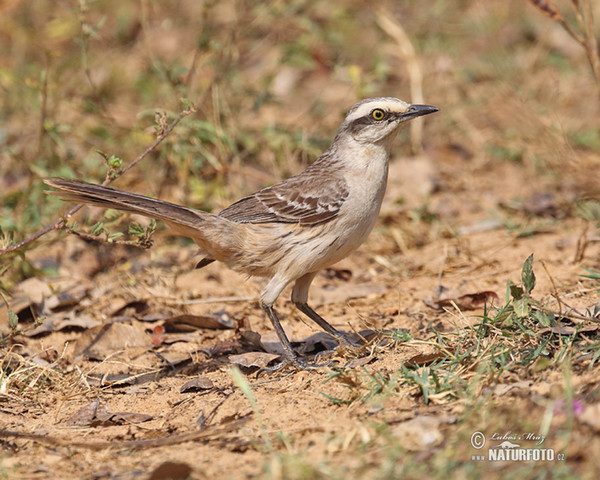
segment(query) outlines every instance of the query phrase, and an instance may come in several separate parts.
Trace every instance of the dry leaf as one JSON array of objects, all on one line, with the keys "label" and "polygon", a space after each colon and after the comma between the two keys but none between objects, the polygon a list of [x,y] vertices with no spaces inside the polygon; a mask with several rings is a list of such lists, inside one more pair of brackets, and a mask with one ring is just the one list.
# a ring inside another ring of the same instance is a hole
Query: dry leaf
[{"label": "dry leaf", "polygon": [[369,364],[377,360],[377,356],[365,356],[367,357],[356,358],[349,361],[345,366],[345,368],[352,369],[364,366]]},{"label": "dry leaf", "polygon": [[446,307],[454,308],[454,304],[460,310],[464,311],[467,310],[475,310],[481,308],[486,304],[490,304],[499,299],[498,295],[492,291],[484,291],[476,293],[468,294],[453,298],[442,298],[430,300],[425,299],[425,303],[432,308],[439,309]]},{"label": "dry leaf", "polygon": [[562,335],[574,335],[578,333],[590,332],[594,332],[598,330],[598,324],[585,325],[581,327],[574,327],[567,324],[563,322],[559,322],[558,324],[553,326],[544,328],[539,330],[538,334],[541,335],[545,333],[551,332],[555,334]]},{"label": "dry leaf", "polygon": [[140,328],[136,326],[119,323],[113,323],[99,326],[86,331],[79,337],[75,343],[75,356],[83,355],[87,358],[102,360],[117,351],[124,350],[130,348],[140,348],[144,350],[152,349],[153,345],[151,338]]},{"label": "dry leaf", "polygon": [[34,329],[25,333],[26,336],[33,337],[37,335],[54,331],[59,331],[67,328],[88,329],[101,325],[101,322],[86,314],[78,314],[74,312],[70,312],[66,315],[59,314],[46,317],[43,322],[43,323]]},{"label": "dry leaf", "polygon": [[324,332],[318,332],[301,341],[301,345],[299,348],[300,353],[307,354],[333,350],[338,347],[339,343],[332,335]]},{"label": "dry leaf", "polygon": [[214,384],[209,378],[205,377],[199,377],[190,380],[184,383],[180,389],[180,393],[193,392],[204,390],[209,390],[214,388]]},{"label": "dry leaf", "polygon": [[129,302],[115,310],[111,315],[111,317],[135,317],[140,316],[149,311],[149,306],[147,302],[143,300],[138,300],[136,301]]},{"label": "dry leaf", "polygon": [[135,374],[124,374],[120,373],[114,374],[99,374],[91,373],[86,376],[86,380],[90,386],[102,386],[121,387],[127,385],[137,385],[155,381],[159,378],[160,372],[156,371],[150,371],[150,372]]},{"label": "dry leaf", "polygon": [[229,356],[229,361],[234,364],[247,368],[257,367],[258,368],[263,368],[267,366],[270,362],[280,357],[280,355],[276,354],[261,352],[250,352],[242,354]]},{"label": "dry leaf", "polygon": [[439,352],[427,353],[423,353],[417,354],[410,358],[406,363],[414,365],[419,366],[419,367],[429,365],[439,360],[442,360],[446,358],[446,354]]},{"label": "dry leaf", "polygon": [[105,417],[110,413],[108,409],[105,405],[101,405],[96,401],[90,403],[73,414],[65,423],[70,426],[89,426],[98,416]]},{"label": "dry leaf", "polygon": [[173,331],[186,332],[193,331],[199,329],[231,329],[235,328],[236,323],[224,312],[220,314],[206,315],[200,315],[184,314],[178,315],[165,319],[163,324],[169,333]]},{"label": "dry leaf", "polygon": [[92,427],[101,426],[111,426],[126,423],[139,423],[151,420],[153,416],[145,414],[126,412],[121,412],[113,413],[104,405],[99,404],[99,402],[95,401],[80,409],[66,421],[66,424],[72,426],[88,426]]},{"label": "dry leaf", "polygon": [[48,284],[36,277],[32,277],[22,282],[16,287],[15,291],[21,294],[30,300],[33,304],[41,304],[44,300],[52,295],[52,291]]},{"label": "dry leaf", "polygon": [[[281,355],[284,353],[283,348],[277,335],[274,331],[273,331],[261,336],[261,340],[262,350],[272,354]],[[295,343],[293,339],[292,334],[291,327],[288,325],[282,327],[286,335],[291,342]]]}]

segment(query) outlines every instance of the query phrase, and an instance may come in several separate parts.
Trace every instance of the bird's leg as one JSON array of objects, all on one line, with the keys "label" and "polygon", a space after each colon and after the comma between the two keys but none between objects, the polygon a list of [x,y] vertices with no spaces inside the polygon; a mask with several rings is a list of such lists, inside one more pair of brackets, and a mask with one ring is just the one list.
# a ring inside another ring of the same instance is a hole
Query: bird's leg
[{"label": "bird's leg", "polygon": [[271,322],[282,345],[284,351],[284,355],[287,361],[292,363],[297,366],[301,367],[299,357],[294,353],[290,342],[286,335],[284,330],[272,305],[261,304],[261,308],[266,312]]},{"label": "bird's leg", "polygon": [[257,377],[263,372],[274,372],[290,364],[301,370],[326,366],[330,365],[333,362],[328,362],[321,364],[312,364],[295,354],[282,326],[272,305],[268,305],[263,303],[261,307],[267,314],[279,338],[283,348],[285,360],[274,366],[261,368],[257,373]]},{"label": "bird's leg", "polygon": [[311,282],[315,277],[318,272],[310,272],[301,277],[296,280],[292,293],[292,301],[301,312],[302,312],[321,327],[324,331],[335,337],[341,345],[354,347],[356,346],[346,336],[346,335],[335,328],[326,321],[319,315],[307,304],[308,294]]},{"label": "bird's leg", "polygon": [[347,346],[355,346],[346,336],[343,332],[341,332],[334,327],[325,320],[317,313],[305,302],[295,302],[296,307],[305,314],[312,320],[319,325],[322,329],[336,338],[340,344]]}]

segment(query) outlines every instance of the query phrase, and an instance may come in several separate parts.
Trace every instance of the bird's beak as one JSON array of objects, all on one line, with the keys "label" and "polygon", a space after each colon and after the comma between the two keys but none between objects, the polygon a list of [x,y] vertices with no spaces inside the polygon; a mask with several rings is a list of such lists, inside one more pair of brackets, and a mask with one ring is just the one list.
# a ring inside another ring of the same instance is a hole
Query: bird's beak
[{"label": "bird's beak", "polygon": [[425,105],[410,105],[409,109],[405,112],[398,115],[398,119],[403,121],[430,114],[439,111],[439,108],[433,106]]}]

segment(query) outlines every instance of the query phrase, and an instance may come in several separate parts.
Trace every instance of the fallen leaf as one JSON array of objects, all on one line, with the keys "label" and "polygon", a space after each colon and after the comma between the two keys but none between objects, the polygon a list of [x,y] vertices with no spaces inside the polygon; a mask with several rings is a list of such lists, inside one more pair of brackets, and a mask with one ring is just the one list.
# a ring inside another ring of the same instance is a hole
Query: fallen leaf
[{"label": "fallen leaf", "polygon": [[448,356],[442,352],[438,352],[428,353],[423,353],[417,354],[410,358],[406,363],[411,365],[420,366],[418,367],[429,365],[439,360],[445,359]]},{"label": "fallen leaf", "polygon": [[369,364],[377,360],[377,356],[365,356],[367,357],[356,358],[349,361],[345,366],[345,368],[352,369],[364,366]]},{"label": "fallen leaf", "polygon": [[574,335],[578,333],[589,332],[593,332],[598,330],[598,324],[593,324],[581,326],[574,327],[562,322],[557,323],[559,324],[549,327],[544,328],[538,331],[539,335],[546,333],[551,332],[555,334],[562,335]]},{"label": "fallen leaf", "polygon": [[169,367],[174,367],[182,363],[193,360],[189,352],[166,351],[161,353],[155,352],[165,363],[169,365]]},{"label": "fallen leaf", "polygon": [[70,417],[65,421],[66,425],[73,426],[86,426],[91,425],[92,421],[98,418],[98,414],[99,415],[104,417],[109,414],[109,409],[104,405],[100,405],[98,401],[90,403],[76,412]]},{"label": "fallen leaf", "polygon": [[47,283],[36,277],[32,277],[20,283],[15,289],[16,292],[26,297],[34,304],[41,304],[44,300],[52,295],[52,291],[50,287]]},{"label": "fallen leaf", "polygon": [[[263,350],[267,352],[272,354],[281,355],[284,353],[283,348],[277,335],[274,331],[268,333],[261,336],[260,341]],[[291,328],[288,326],[284,326],[283,328],[286,335],[291,341],[293,343],[297,343],[293,340]]]},{"label": "fallen leaf", "polygon": [[243,347],[253,347],[260,350],[264,350],[264,346],[261,339],[261,335],[259,333],[249,330],[243,330],[240,334],[241,343]]},{"label": "fallen leaf", "polygon": [[214,388],[214,384],[209,378],[205,377],[199,377],[190,380],[184,383],[180,389],[180,393],[193,392],[204,390],[209,390]]},{"label": "fallen leaf", "polygon": [[66,314],[58,314],[49,316],[45,318],[42,324],[32,330],[25,332],[25,336],[33,337],[41,334],[63,330],[68,328],[83,329],[90,329],[101,325],[101,322],[86,314],[79,314],[73,311]]},{"label": "fallen leaf", "polygon": [[267,366],[270,362],[280,357],[280,355],[276,354],[269,353],[263,352],[247,352],[247,353],[236,355],[229,355],[229,361],[233,364],[238,365],[247,368],[263,368]]},{"label": "fallen leaf", "polygon": [[225,312],[220,314],[206,315],[200,315],[184,314],[178,315],[165,319],[163,324],[168,332],[176,331],[181,332],[192,331],[203,328],[204,329],[234,329],[236,324]]},{"label": "fallen leaf", "polygon": [[522,381],[509,384],[501,384],[494,386],[493,393],[498,396],[502,396],[513,389],[517,389],[528,388],[532,385],[532,381]]},{"label": "fallen leaf", "polygon": [[86,376],[86,380],[90,386],[102,386],[121,387],[127,385],[137,385],[155,381],[159,378],[161,372],[153,371],[135,374],[124,374],[120,373],[114,374],[99,374],[91,373]]},{"label": "fallen leaf", "polygon": [[140,348],[144,350],[152,349],[153,345],[149,335],[146,334],[144,330],[137,326],[117,323],[104,324],[85,331],[76,341],[74,346],[75,356],[83,356],[91,359],[102,360],[115,352],[131,348]]},{"label": "fallen leaf", "polygon": [[448,307],[453,308],[455,304],[458,309],[463,311],[468,310],[475,310],[481,308],[486,304],[490,305],[495,301],[499,300],[499,296],[493,291],[484,291],[476,293],[467,294],[452,298],[438,298],[430,300],[426,298],[425,302],[429,307],[437,309],[443,309],[444,307]]},{"label": "fallen leaf", "polygon": [[129,423],[133,424],[142,423],[153,419],[154,417],[152,415],[139,413],[129,412],[116,412],[111,414],[110,421],[115,424],[124,424]]},{"label": "fallen leaf", "polygon": [[60,285],[52,285],[53,289],[61,288],[58,292],[49,297],[45,302],[45,308],[55,312],[67,309],[79,304],[84,297],[88,294],[90,287],[87,283],[69,281],[69,283]]},{"label": "fallen leaf", "polygon": [[147,302],[143,300],[137,300],[129,302],[113,311],[110,317],[135,317],[140,316],[149,311],[149,306]]},{"label": "fallen leaf", "polygon": [[153,419],[152,415],[127,412],[121,412],[113,413],[106,406],[101,404],[97,401],[87,405],[79,410],[64,423],[70,426],[88,426],[92,427],[103,426],[110,426],[127,423],[140,423]]},{"label": "fallen leaf", "polygon": [[8,309],[12,310],[17,316],[19,323],[31,323],[35,317],[34,313],[35,309],[35,305],[30,298],[22,294],[14,295],[9,304],[7,309],[6,303],[0,300],[0,331],[7,331],[9,323]]},{"label": "fallen leaf", "polygon": [[305,354],[310,354],[325,351],[333,350],[338,347],[339,343],[332,335],[324,332],[318,332],[299,342],[301,344],[299,348],[300,353]]}]

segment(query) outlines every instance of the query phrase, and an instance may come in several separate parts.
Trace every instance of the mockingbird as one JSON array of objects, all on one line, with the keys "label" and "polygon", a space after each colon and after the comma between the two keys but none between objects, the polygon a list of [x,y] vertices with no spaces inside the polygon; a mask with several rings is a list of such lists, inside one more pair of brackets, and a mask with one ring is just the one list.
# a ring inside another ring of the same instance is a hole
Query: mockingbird
[{"label": "mockingbird", "polygon": [[303,172],[239,200],[216,215],[140,195],[80,181],[55,178],[44,181],[61,192],[49,192],[65,199],[134,213],[162,220],[177,233],[192,238],[206,256],[197,266],[202,267],[216,260],[223,262],[231,269],[252,276],[266,277],[268,281],[260,296],[261,307],[267,314],[282,344],[286,363],[293,363],[298,369],[312,366],[295,354],[273,307],[274,303],[287,284],[294,282],[291,299],[298,309],[340,341],[344,341],[344,335],[318,315],[307,303],[309,288],[318,271],[341,260],[362,244],[372,229],[378,215],[386,187],[391,146],[396,133],[409,120],[438,111],[436,107],[424,105],[411,105],[396,98],[380,97],[361,101],[352,107],[345,117],[331,146]]}]

